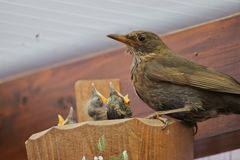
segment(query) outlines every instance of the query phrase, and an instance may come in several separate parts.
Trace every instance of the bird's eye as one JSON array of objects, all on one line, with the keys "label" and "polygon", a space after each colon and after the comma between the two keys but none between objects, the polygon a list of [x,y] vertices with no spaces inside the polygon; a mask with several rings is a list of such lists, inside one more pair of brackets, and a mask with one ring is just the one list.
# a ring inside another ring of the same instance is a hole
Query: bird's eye
[{"label": "bird's eye", "polygon": [[145,39],[146,38],[142,35],[140,35],[136,38],[140,41],[144,41]]}]

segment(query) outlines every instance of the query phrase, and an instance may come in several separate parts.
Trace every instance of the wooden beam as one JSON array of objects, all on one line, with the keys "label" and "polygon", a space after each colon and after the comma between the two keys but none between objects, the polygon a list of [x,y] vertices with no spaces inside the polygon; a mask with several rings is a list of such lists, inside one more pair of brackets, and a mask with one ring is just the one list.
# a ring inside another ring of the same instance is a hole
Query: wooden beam
[{"label": "wooden beam", "polygon": [[214,154],[219,153],[224,151],[228,151],[240,148],[239,141],[236,137],[240,137],[240,130],[234,130],[236,131],[228,132],[210,137],[203,137],[205,138],[195,140],[194,147],[195,153],[194,151],[195,158],[197,158]]},{"label": "wooden beam", "polygon": [[[57,114],[59,113],[65,116],[68,112],[67,106],[72,105],[75,107],[74,82],[81,79],[95,79],[120,78],[123,88],[123,94],[128,93],[132,102],[134,117],[144,116],[152,112],[136,95],[131,85],[129,74],[129,70],[131,63],[131,57],[123,53],[125,49],[119,49],[114,51],[85,60],[76,62],[45,70],[13,80],[4,82],[0,86],[0,141],[1,159],[11,159],[13,160],[26,159],[26,155],[24,147],[25,140],[32,134],[50,127],[57,124]],[[178,53],[197,62],[217,69],[218,70],[231,75],[240,81],[240,58],[239,54],[240,46],[240,14],[228,18],[202,25],[179,32],[168,35],[162,37],[166,44],[172,49]],[[201,154],[195,149],[195,153],[202,156],[209,154],[202,147],[208,148],[211,138],[220,135],[239,131],[240,127],[240,116],[224,116],[201,123],[200,123],[199,131],[196,137],[196,141],[200,139],[204,142],[201,148]],[[233,149],[240,146],[240,142],[238,146],[234,146],[234,148],[222,148],[210,154]],[[231,143],[233,141],[227,141],[226,137],[221,137],[219,140]],[[194,148],[198,149],[197,145],[200,143],[196,143]],[[238,137],[233,137],[233,139],[238,139]]]}]

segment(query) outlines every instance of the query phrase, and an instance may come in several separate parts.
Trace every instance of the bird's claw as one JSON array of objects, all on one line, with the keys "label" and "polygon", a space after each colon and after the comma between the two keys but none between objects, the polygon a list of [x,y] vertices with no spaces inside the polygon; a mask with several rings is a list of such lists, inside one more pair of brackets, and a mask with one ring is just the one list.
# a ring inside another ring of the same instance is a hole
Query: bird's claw
[{"label": "bird's claw", "polygon": [[159,119],[164,125],[162,129],[163,130],[168,127],[169,123],[169,120],[167,118],[161,117],[156,118]]},{"label": "bird's claw", "polygon": [[164,125],[162,129],[163,131],[169,124],[169,120],[166,118],[160,116],[163,115],[159,112],[155,112],[155,113],[151,115],[146,117],[148,119],[157,119],[161,121]]}]

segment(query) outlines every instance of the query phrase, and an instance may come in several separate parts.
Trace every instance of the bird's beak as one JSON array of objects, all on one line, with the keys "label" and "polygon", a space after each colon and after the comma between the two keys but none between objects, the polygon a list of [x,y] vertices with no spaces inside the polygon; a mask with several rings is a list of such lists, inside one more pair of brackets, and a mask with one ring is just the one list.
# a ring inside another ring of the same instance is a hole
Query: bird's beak
[{"label": "bird's beak", "polygon": [[63,126],[65,121],[63,117],[59,114],[58,117],[58,126]]},{"label": "bird's beak", "polygon": [[108,99],[103,96],[103,95],[99,93],[99,95],[103,103],[106,104],[108,103]]},{"label": "bird's beak", "polygon": [[128,45],[131,46],[132,46],[136,43],[134,41],[126,37],[128,36],[125,35],[111,34],[107,35],[107,37],[108,37],[118,41]]},{"label": "bird's beak", "polygon": [[104,104],[106,104],[108,102],[107,98],[106,98],[99,92],[97,90],[93,82],[92,85],[92,94],[97,94],[101,99]]},{"label": "bird's beak", "polygon": [[121,93],[116,90],[115,89],[111,81],[109,84],[110,88],[110,92],[115,92],[113,91],[117,92],[118,95],[123,98],[123,100],[125,104],[129,104],[130,102],[129,97],[128,99],[128,95],[123,96]]},{"label": "bird's beak", "polygon": [[126,95],[123,97],[124,101],[125,104],[129,104],[130,102],[128,95]]},{"label": "bird's beak", "polygon": [[114,92],[115,90],[115,89],[112,82],[109,83],[110,92]]}]

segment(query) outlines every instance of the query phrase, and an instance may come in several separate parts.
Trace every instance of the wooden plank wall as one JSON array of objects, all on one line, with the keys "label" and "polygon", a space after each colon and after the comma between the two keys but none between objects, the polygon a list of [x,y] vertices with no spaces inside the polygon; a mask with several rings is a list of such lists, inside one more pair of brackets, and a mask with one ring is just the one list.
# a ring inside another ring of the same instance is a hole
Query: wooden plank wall
[{"label": "wooden plank wall", "polygon": [[[129,76],[129,69],[131,62],[131,58],[128,54],[123,54],[124,48],[111,52],[88,59],[79,61],[53,68],[48,69],[34,73],[30,75],[2,83],[0,87],[0,159],[6,159],[17,160],[26,159],[26,156],[24,143],[31,134],[48,128],[57,123],[57,114],[59,113],[65,116],[68,110],[67,106],[71,104],[75,107],[74,88],[74,81],[81,79],[93,79],[120,78],[123,88],[123,94],[128,93],[133,103],[134,116],[143,116],[153,112],[139,100],[133,91]],[[202,64],[215,68],[220,71],[227,73],[240,80],[240,14],[214,22],[167,35],[162,37],[168,46],[178,53]],[[240,135],[240,116],[234,116],[223,117],[207,121],[200,124],[200,128],[195,141],[195,157],[204,156],[240,147],[240,143],[235,138]],[[197,52],[199,56],[195,56]]]}]

